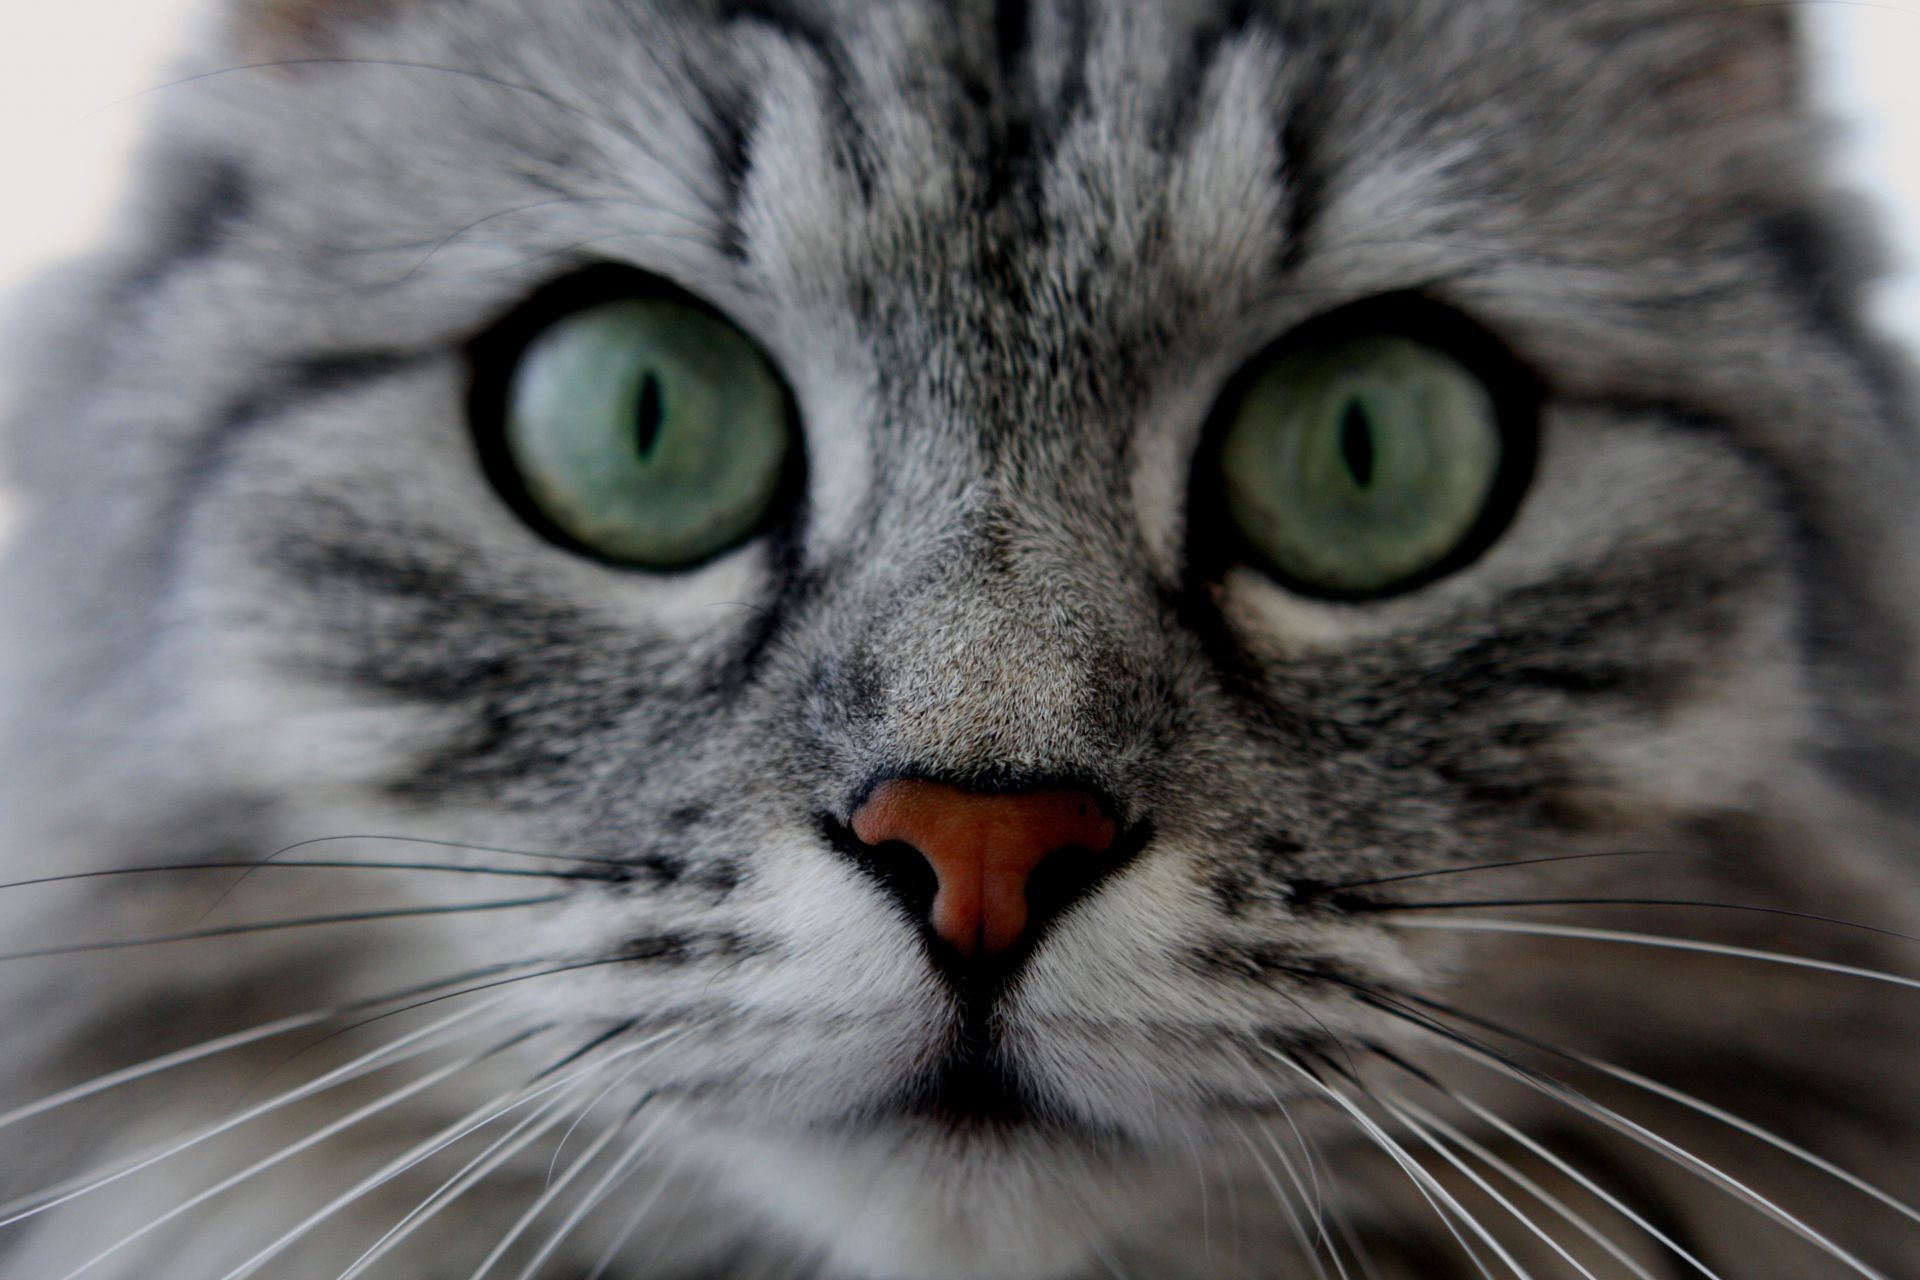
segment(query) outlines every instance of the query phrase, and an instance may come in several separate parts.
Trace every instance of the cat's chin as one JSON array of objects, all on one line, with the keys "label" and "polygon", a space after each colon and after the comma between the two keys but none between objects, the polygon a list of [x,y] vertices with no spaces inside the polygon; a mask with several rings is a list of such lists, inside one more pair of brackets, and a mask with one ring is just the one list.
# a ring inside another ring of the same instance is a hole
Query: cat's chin
[{"label": "cat's chin", "polygon": [[[736,1134],[703,1142],[729,1193],[803,1248],[826,1255],[829,1274],[885,1276],[890,1280],[972,1280],[987,1274],[1009,1280],[1047,1280],[1085,1273],[1105,1241],[1155,1215],[1154,1207],[1165,1203],[1141,1168],[1115,1153],[1081,1145],[1051,1126],[903,1118],[834,1132]],[[1062,1160],[1062,1145],[1074,1146],[1074,1158]]]}]

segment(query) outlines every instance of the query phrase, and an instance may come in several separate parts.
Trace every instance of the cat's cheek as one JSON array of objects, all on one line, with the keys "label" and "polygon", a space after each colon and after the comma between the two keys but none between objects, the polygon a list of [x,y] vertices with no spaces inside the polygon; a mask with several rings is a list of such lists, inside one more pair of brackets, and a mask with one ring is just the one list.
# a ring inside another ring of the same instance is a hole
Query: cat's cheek
[{"label": "cat's cheek", "polygon": [[1338,989],[1302,980],[1278,967],[1237,966],[1228,958],[1239,949],[1296,957],[1299,974],[1317,968],[1391,982],[1430,981],[1452,970],[1452,942],[1407,947],[1402,940],[1350,921],[1296,912],[1262,920],[1253,935],[1229,927],[1200,882],[1218,852],[1177,840],[1151,846],[1123,876],[1061,917],[1031,959],[1004,1015],[1007,1054],[1074,1112],[1152,1142],[1178,1142],[1185,1126],[1231,1097],[1257,1108],[1300,1088],[1263,1055],[1262,1044],[1311,1041],[1332,1031],[1403,1040],[1398,1028],[1381,1028]]},{"label": "cat's cheek", "polygon": [[[1614,575],[1624,578],[1658,560],[1713,587],[1723,578],[1770,566],[1778,578],[1785,542],[1779,515],[1765,504],[1772,480],[1730,441],[1679,429],[1654,413],[1632,417],[1572,405],[1548,413],[1543,421],[1537,472],[1510,525],[1479,558],[1446,577],[1403,594],[1353,602],[1318,599],[1299,594],[1246,564],[1229,567],[1215,591],[1217,606],[1255,659],[1279,662],[1345,653],[1355,647],[1448,630],[1469,634],[1493,624],[1510,599],[1554,586],[1576,572],[1597,580]],[[1593,636],[1568,626],[1567,645],[1587,644]],[[1704,588],[1689,607],[1713,604]]]},{"label": "cat's cheek", "polygon": [[1654,715],[1627,717],[1586,716],[1573,719],[1561,731],[1559,752],[1576,766],[1578,802],[1590,822],[1607,813],[1616,822],[1643,827],[1664,818],[1747,806],[1766,799],[1760,789],[1771,789],[1805,770],[1804,747],[1818,726],[1801,665],[1793,659],[1800,639],[1793,634],[1791,609],[1753,609],[1741,627],[1715,648],[1711,662],[1700,667]]}]

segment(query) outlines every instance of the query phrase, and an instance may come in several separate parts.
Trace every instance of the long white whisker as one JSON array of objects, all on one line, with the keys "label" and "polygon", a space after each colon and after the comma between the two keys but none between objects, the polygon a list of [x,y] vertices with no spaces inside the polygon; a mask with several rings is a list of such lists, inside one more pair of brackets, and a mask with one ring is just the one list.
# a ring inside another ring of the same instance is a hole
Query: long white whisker
[{"label": "long white whisker", "polygon": [[469,1280],[481,1280],[499,1262],[531,1224],[621,1133],[637,1112],[637,1108],[620,1119],[608,1125],[601,1135],[551,1184],[534,1200],[497,1243],[471,1275]]},{"label": "long white whisker", "polygon": [[[1323,1195],[1316,1166],[1326,1163],[1324,1153],[1320,1151],[1317,1140],[1296,1125],[1293,1129],[1302,1146],[1310,1172],[1315,1173],[1316,1212],[1323,1221],[1330,1218],[1346,1247],[1346,1254],[1359,1268],[1365,1280],[1382,1280],[1370,1250],[1366,1248],[1352,1222],[1342,1195],[1337,1188]],[[1327,1185],[1333,1188],[1332,1168],[1328,1166]],[[1340,1256],[1338,1249],[1331,1246],[1336,1257]]]},{"label": "long white whisker", "polygon": [[1438,1140],[1429,1129],[1411,1114],[1411,1110],[1384,1096],[1375,1095],[1379,1104],[1398,1119],[1426,1145],[1477,1186],[1484,1193],[1588,1280],[1597,1280],[1593,1273],[1570,1254],[1566,1249],[1477,1171],[1460,1158],[1446,1145]]},{"label": "long white whisker", "polygon": [[[1281,1162],[1302,1198],[1302,1210],[1310,1205],[1319,1240],[1346,1280],[1346,1271],[1338,1249],[1329,1238],[1326,1225],[1327,1202],[1313,1150],[1286,1103],[1256,1070],[1253,1078],[1270,1099],[1290,1130],[1307,1164],[1310,1192],[1271,1129],[1263,1129],[1263,1136]],[[1261,1160],[1262,1173],[1271,1182],[1272,1174]]]},{"label": "long white whisker", "polygon": [[563,1120],[570,1097],[564,1092],[518,1122],[459,1169],[370,1245],[336,1280],[350,1280],[400,1244],[415,1231]]},{"label": "long white whisker", "polygon": [[132,1082],[263,1040],[320,1023],[335,1015],[336,1010],[326,1009],[285,1018],[214,1039],[99,1076],[0,1115],[0,1130],[69,1104]]},{"label": "long white whisker", "polygon": [[1349,1114],[1376,1145],[1401,1167],[1485,1280],[1494,1280],[1478,1253],[1460,1233],[1443,1203],[1476,1235],[1492,1249],[1515,1275],[1530,1280],[1528,1275],[1470,1213],[1396,1140],[1346,1096],[1325,1083],[1287,1056],[1265,1046],[1258,1047],[1295,1072],[1313,1088]]},{"label": "long white whisker", "polygon": [[[498,1099],[488,1105],[499,1109],[435,1148],[440,1150],[472,1132],[544,1096],[561,1090],[559,1095],[516,1124],[435,1189],[363,1252],[336,1280],[347,1280],[365,1269],[498,1168],[563,1119],[572,1086],[588,1080],[631,1056],[688,1033],[683,1028],[661,1033],[552,1080],[502,1105]],[[582,1115],[599,1102],[598,1096],[584,1107]]]},{"label": "long white whisker", "polygon": [[1724,1279],[1640,1213],[1586,1173],[1483,1105],[1455,1090],[1446,1088],[1431,1080],[1427,1083],[1495,1129],[1543,1159],[1640,1228],[1646,1234],[1710,1280]]},{"label": "long white whisker", "polygon": [[1640,1280],[1657,1280],[1654,1276],[1638,1264],[1613,1240],[1559,1198],[1542,1187],[1513,1164],[1435,1114],[1402,1097],[1397,1097],[1396,1102],[1414,1116],[1530,1194],[1585,1236]]},{"label": "long white whisker", "polygon": [[496,1097],[411,1148],[333,1199],[226,1274],[221,1280],[239,1280],[255,1271],[344,1208],[438,1153],[500,1115],[501,1098]]},{"label": "long white whisker", "polygon": [[1745,1202],[1860,1275],[1875,1280],[1889,1280],[1884,1275],[1781,1206],[1709,1162],[1650,1129],[1558,1081],[1516,1067],[1465,1040],[1451,1036],[1441,1036],[1453,1049],[1586,1115],[1605,1126],[1666,1157]]},{"label": "long white whisker", "polygon": [[618,1186],[634,1173],[662,1123],[657,1120],[640,1132],[628,1148],[587,1192],[520,1272],[516,1280],[533,1280],[539,1270],[552,1256],[585,1218]]},{"label": "long white whisker", "polygon": [[[1305,1162],[1311,1189],[1308,1199],[1322,1239],[1326,1240],[1325,1218],[1327,1211],[1327,1198],[1317,1165],[1314,1151],[1295,1119],[1290,1108],[1275,1095],[1274,1101],[1300,1149]],[[1268,1142],[1291,1172],[1291,1162],[1280,1148],[1277,1137],[1269,1129],[1266,1134]]]},{"label": "long white whisker", "polygon": [[1386,927],[1486,933],[1507,933],[1628,944],[1746,959],[1853,977],[1920,990],[1920,979],[1829,961],[1738,946],[1660,935],[1652,935],[1577,926],[1483,918],[1441,919],[1391,918],[1380,922]]},{"label": "long white whisker", "polygon": [[[510,1101],[497,1097],[489,1100],[450,1125],[416,1145],[332,1200],[221,1280],[240,1280],[346,1207],[441,1151],[530,1101],[567,1083],[571,1077],[562,1077],[559,1081]],[[593,1071],[611,1064],[602,1062],[586,1070]]]},{"label": "long white whisker", "polygon": [[501,998],[452,1014],[367,1053],[300,1086],[269,1099],[223,1121],[212,1123],[186,1138],[135,1156],[103,1174],[90,1173],[29,1195],[0,1208],[0,1228],[17,1223],[101,1189],[184,1152],[269,1113],[363,1075],[403,1062],[439,1047],[442,1042],[432,1038],[448,1028],[476,1017],[500,1002]]},{"label": "long white whisker", "polygon": [[228,1190],[245,1182],[361,1122],[445,1080],[497,1052],[497,1048],[490,1048],[448,1064],[333,1121],[298,1141],[238,1171],[128,1234],[63,1276],[60,1280],[73,1280],[153,1231]]},{"label": "long white whisker", "polygon": [[[1239,1135],[1273,1193],[1282,1210],[1295,1238],[1302,1256],[1321,1280],[1327,1280],[1327,1273],[1320,1260],[1321,1249],[1302,1221],[1292,1196],[1281,1184],[1251,1138],[1243,1130]],[[1336,1254],[1332,1254],[1343,1280],[1349,1280]],[[1289,1177],[1298,1190],[1301,1186],[1299,1180],[1289,1167]],[[1324,1225],[1319,1239],[1325,1240]]]},{"label": "long white whisker", "polygon": [[[598,1106],[601,1102],[629,1081],[645,1064],[645,1060],[635,1064],[608,1084],[587,1104],[562,1136],[550,1158],[544,1184],[550,1186],[561,1154],[568,1140],[581,1124]],[[669,1033],[661,1033],[682,1036],[686,1034],[685,1029]],[[629,1056],[624,1052],[620,1057]],[[662,1037],[656,1036],[654,1041]]]},{"label": "long white whisker", "polygon": [[673,1174],[668,1172],[658,1179],[651,1190],[637,1204],[634,1210],[622,1224],[584,1280],[602,1280],[642,1225],[647,1215],[663,1193]]},{"label": "long white whisker", "polygon": [[1559,1050],[1572,1060],[1716,1120],[1769,1145],[1869,1196],[1913,1221],[1920,1222],[1920,1210],[1821,1156],[1782,1137],[1753,1122],[1678,1089],[1630,1070],[1580,1052]]}]

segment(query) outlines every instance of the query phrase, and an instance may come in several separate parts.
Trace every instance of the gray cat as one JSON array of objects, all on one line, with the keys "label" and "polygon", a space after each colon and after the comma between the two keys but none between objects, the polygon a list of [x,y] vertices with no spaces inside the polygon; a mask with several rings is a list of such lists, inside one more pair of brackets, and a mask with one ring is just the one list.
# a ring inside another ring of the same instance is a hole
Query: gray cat
[{"label": "gray cat", "polygon": [[1829,208],[1783,6],[1672,0],[1326,0],[860,4],[821,0],[235,0],[182,80],[151,96],[159,126],[118,241],[23,305],[9,464],[26,506],[4,579],[0,1103],[0,1272],[10,1279],[824,1277],[832,1280],[1920,1276],[1920,1023],[1915,705],[1916,455],[1902,368],[1859,324],[1860,236]]}]

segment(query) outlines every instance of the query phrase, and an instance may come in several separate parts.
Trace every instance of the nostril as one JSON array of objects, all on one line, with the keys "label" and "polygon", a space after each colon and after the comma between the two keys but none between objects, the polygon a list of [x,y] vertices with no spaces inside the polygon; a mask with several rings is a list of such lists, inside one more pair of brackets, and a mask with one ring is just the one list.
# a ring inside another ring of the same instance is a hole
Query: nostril
[{"label": "nostril", "polygon": [[949,949],[963,959],[1003,955],[1029,940],[1032,931],[1102,879],[1118,861],[1114,847],[1120,831],[1099,797],[1090,791],[1068,788],[1025,791],[971,791],[922,778],[898,778],[879,783],[855,809],[845,830],[852,844],[845,849],[882,882]]},{"label": "nostril", "polygon": [[827,827],[831,842],[891,894],[915,922],[930,919],[939,886],[934,867],[908,843],[898,840],[869,843],[844,824],[828,818]]}]

